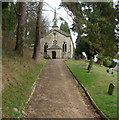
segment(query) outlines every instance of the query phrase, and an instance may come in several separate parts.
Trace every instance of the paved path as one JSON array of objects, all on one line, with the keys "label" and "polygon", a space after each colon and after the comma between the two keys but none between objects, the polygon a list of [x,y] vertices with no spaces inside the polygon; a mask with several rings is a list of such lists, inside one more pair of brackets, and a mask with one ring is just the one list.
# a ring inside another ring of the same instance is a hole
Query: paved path
[{"label": "paved path", "polygon": [[24,117],[31,118],[92,118],[99,117],[99,116],[92,107],[86,99],[82,94],[82,91],[80,91],[80,88],[78,88],[76,83],[72,75],[66,66],[64,62],[64,60],[60,60],[57,59],[53,60],[49,60],[40,77],[34,93],[29,103],[26,107],[25,112],[27,115]]}]

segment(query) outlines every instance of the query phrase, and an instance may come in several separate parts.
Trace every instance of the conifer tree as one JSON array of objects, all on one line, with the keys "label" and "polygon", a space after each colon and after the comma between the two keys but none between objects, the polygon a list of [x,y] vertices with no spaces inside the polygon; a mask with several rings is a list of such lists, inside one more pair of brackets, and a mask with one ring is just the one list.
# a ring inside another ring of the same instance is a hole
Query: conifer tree
[{"label": "conifer tree", "polygon": [[[81,43],[79,41],[83,40],[89,46],[89,50],[88,52],[90,60],[90,62],[88,68],[87,68],[89,73],[91,69],[92,68],[94,55],[98,53],[98,54],[102,54],[104,56],[109,56],[113,58],[117,52],[117,40],[115,35],[116,23],[117,25],[116,18],[117,16],[116,11],[113,6],[113,3],[111,2],[106,2],[100,3],[102,2],[89,3],[85,3],[77,2],[75,3],[62,3],[62,7],[63,6],[70,11],[67,12],[72,12],[74,16],[74,25],[73,29],[78,33],[78,35],[77,43]],[[77,47],[81,47],[79,46],[77,45]]]},{"label": "conifer tree", "polygon": [[23,56],[23,51],[25,36],[25,29],[26,15],[26,3],[24,2],[19,2],[19,12],[18,21],[17,34],[17,38],[16,43],[15,50],[19,52],[17,53],[21,56]]},{"label": "conifer tree", "polygon": [[40,46],[41,30],[41,26],[42,18],[42,12],[43,2],[41,2],[43,1],[39,2],[37,15],[37,19],[36,32],[36,36],[34,48],[34,52],[32,58],[35,60],[37,60],[39,56]]}]

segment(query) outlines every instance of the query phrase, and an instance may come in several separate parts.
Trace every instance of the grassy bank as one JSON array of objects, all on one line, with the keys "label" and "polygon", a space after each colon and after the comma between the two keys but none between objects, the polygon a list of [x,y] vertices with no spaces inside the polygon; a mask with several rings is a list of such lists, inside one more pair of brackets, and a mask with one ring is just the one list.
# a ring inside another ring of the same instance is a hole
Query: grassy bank
[{"label": "grassy bank", "polygon": [[32,54],[32,50],[28,48],[25,48],[25,52],[24,57],[20,57],[10,48],[6,47],[4,48],[3,49],[3,77],[2,75],[3,81],[2,79],[3,84],[2,101],[2,107],[3,117],[6,118],[17,118],[22,114],[24,106],[30,95],[32,91],[32,87],[34,83],[38,78],[42,69],[46,62],[41,56],[39,61],[37,62],[31,59]]},{"label": "grassy bank", "polygon": [[[86,88],[98,106],[106,115],[109,118],[117,118],[117,72],[114,72],[114,76],[112,76],[106,73],[106,68],[104,67],[102,67],[96,64],[94,64],[93,69],[91,73],[87,73],[87,69],[86,71],[87,65],[85,67],[85,63],[82,61],[68,60],[66,63],[77,78]],[[108,87],[110,83],[111,83],[115,84],[115,88],[113,96],[107,95]]]}]

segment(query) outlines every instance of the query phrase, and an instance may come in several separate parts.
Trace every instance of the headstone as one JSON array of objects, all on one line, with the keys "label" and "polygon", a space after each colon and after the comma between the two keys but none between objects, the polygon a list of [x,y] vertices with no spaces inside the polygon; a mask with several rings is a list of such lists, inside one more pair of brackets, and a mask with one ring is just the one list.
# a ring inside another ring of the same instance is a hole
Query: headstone
[{"label": "headstone", "polygon": [[108,90],[108,94],[111,95],[113,95],[113,93],[115,86],[114,84],[110,83]]},{"label": "headstone", "polygon": [[107,69],[107,73],[109,73],[109,69]]}]

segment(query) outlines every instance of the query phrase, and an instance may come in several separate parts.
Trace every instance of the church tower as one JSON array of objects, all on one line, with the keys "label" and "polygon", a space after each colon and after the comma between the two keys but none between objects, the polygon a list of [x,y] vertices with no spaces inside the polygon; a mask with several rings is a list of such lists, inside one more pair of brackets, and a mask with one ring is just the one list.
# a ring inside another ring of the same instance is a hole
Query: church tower
[{"label": "church tower", "polygon": [[57,22],[58,22],[57,18],[56,9],[56,7],[54,13],[53,24],[52,29],[54,29],[58,30]]}]

